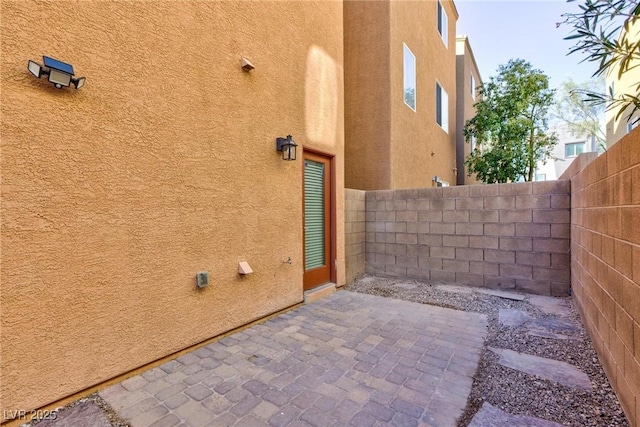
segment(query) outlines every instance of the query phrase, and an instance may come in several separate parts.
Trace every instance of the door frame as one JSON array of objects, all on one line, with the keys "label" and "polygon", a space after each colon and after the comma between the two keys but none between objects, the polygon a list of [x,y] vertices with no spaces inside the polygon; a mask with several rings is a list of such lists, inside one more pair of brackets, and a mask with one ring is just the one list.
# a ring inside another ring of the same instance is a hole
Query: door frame
[{"label": "door frame", "polygon": [[336,182],[335,159],[335,155],[324,151],[303,146],[302,149],[302,172],[301,176],[302,182],[302,220],[302,245],[303,289],[304,291],[305,257],[305,233],[304,226],[305,200],[304,193],[305,185],[304,181],[305,179],[304,166],[305,156],[307,153],[327,158],[330,167],[329,182],[328,194],[329,192],[329,225],[330,229],[329,236],[330,240],[329,245],[329,283],[337,283],[337,271],[336,267],[337,255],[337,243],[336,239],[337,235],[336,218]]}]

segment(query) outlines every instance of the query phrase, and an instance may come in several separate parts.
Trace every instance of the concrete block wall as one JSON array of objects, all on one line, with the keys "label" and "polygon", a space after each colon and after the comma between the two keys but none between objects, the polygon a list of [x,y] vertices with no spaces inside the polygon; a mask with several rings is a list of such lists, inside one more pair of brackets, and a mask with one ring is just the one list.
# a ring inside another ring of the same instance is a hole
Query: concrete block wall
[{"label": "concrete block wall", "polygon": [[570,287],[570,181],[543,182],[398,190],[370,191],[366,193],[366,273],[375,275],[432,280],[503,289],[516,289],[536,294],[566,296]]},{"label": "concrete block wall", "polygon": [[365,273],[365,196],[366,192],[361,190],[345,189],[345,223],[346,279],[347,284],[351,283],[357,278]]},{"label": "concrete block wall", "polygon": [[[632,426],[640,426],[640,129],[636,129],[597,158],[580,156],[563,176],[571,177],[572,187],[571,262],[573,298],[595,346],[608,377]],[[585,167],[587,160],[594,160]]]}]

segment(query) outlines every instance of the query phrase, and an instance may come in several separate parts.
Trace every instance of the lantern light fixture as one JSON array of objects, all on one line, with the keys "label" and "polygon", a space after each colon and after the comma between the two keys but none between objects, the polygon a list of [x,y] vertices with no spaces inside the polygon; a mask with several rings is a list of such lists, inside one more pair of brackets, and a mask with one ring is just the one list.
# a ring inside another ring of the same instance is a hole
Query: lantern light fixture
[{"label": "lantern light fixture", "polygon": [[287,135],[287,138],[276,138],[276,147],[277,151],[282,151],[282,159],[288,161],[296,160],[296,147],[298,146],[293,139],[291,135]]},{"label": "lantern light fixture", "polygon": [[84,77],[75,78],[73,67],[72,65],[47,56],[43,56],[43,66],[31,60],[28,61],[28,71],[38,78],[42,78],[42,75],[47,75],[50,82],[57,88],[67,87],[73,84],[76,89],[80,89],[86,82],[86,78]]}]

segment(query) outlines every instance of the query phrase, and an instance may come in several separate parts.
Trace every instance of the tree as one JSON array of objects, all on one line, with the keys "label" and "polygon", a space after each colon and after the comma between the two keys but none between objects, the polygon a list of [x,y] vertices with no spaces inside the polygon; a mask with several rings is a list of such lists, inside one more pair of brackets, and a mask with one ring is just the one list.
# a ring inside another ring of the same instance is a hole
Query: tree
[{"label": "tree", "polygon": [[[568,54],[586,53],[586,57],[582,61],[593,62],[597,64],[597,69],[593,76],[602,76],[611,70],[617,70],[618,78],[630,70],[640,65],[640,38],[635,36],[630,30],[635,25],[640,25],[640,0],[582,0],[579,13],[567,13],[562,16],[566,19],[561,24],[566,24],[573,27],[573,33],[565,39],[575,40],[575,44]],[[629,118],[640,108],[640,81],[632,93],[622,93],[615,97],[611,91],[607,94],[589,91],[584,92],[588,100],[597,104],[607,104],[609,108],[620,108],[616,119],[625,111],[630,111]],[[577,0],[566,0],[571,3]]]},{"label": "tree", "polygon": [[465,138],[468,143],[473,136],[482,150],[474,150],[467,159],[466,164],[470,174],[475,173],[478,179],[486,183],[517,181],[522,178],[532,182],[537,162],[550,156],[552,148],[557,142],[555,135],[547,135],[547,114],[554,97],[554,90],[549,88],[548,78],[542,71],[534,69],[531,64],[521,59],[512,60],[499,67],[497,76],[493,77],[478,90],[481,100],[475,104],[476,116],[465,123],[464,131]]},{"label": "tree", "polygon": [[413,108],[415,109],[415,88],[411,87],[405,89],[405,93],[404,98],[405,102]]},{"label": "tree", "polygon": [[589,97],[585,93],[601,93],[605,85],[604,79],[602,77],[580,83],[577,83],[570,79],[562,83],[556,95],[556,101],[552,109],[552,116],[556,119],[567,125],[569,131],[576,135],[585,135],[590,136],[595,139],[599,148],[606,149],[606,136],[602,126],[602,121],[605,110],[604,104],[598,103],[588,102]]}]

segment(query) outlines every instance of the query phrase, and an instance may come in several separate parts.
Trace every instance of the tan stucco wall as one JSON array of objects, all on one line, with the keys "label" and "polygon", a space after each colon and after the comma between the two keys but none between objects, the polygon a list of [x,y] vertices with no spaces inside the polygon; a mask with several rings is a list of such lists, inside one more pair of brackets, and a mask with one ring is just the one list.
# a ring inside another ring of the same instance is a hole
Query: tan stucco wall
[{"label": "tan stucco wall", "polygon": [[[618,61],[615,66],[610,68],[606,74],[607,92],[613,83],[614,88],[613,99],[619,99],[624,94],[637,96],[637,86],[640,81],[640,60],[636,59],[629,61],[628,69],[619,77],[620,65]],[[636,111],[631,117],[629,117],[634,107],[631,106],[618,116],[620,110],[622,106],[618,104],[614,104],[612,108],[608,108],[605,112],[606,128],[606,141],[607,147],[610,147],[627,134],[627,123],[640,119],[640,112]],[[632,22],[627,33],[623,33],[619,36],[622,40],[623,34],[628,42],[632,44],[640,40],[640,19],[635,19]]]},{"label": "tan stucco wall", "polygon": [[[291,134],[299,144],[335,154],[337,194],[337,282],[344,284],[344,246],[342,26],[342,2],[47,2],[2,0],[1,28],[1,131],[1,367],[0,410],[36,408],[302,300],[302,156],[295,162],[283,162],[275,150],[275,137]],[[88,82],[84,88],[56,90],[51,84],[26,72],[27,59],[41,62],[43,53],[71,63]],[[212,284],[206,289],[196,290],[195,273],[208,269]],[[248,260],[255,273],[242,279],[237,273],[237,261]],[[250,58],[257,68],[248,74],[240,69],[241,54]],[[282,263],[291,256],[292,265]]]},{"label": "tan stucco wall", "polygon": [[[456,132],[455,31],[458,16],[452,1],[441,1],[448,17],[448,46],[445,45],[437,29],[437,1],[427,2],[392,2],[391,51],[391,160],[392,178],[391,189],[426,187],[433,186],[432,179],[436,175],[453,185],[457,182],[454,173],[455,163],[455,136]],[[404,102],[403,61],[403,43],[407,44],[416,57],[416,112],[406,106]],[[436,122],[436,78],[449,95],[449,131],[447,134]]]},{"label": "tan stucco wall", "polygon": [[[437,30],[437,3],[412,1],[345,1],[345,67],[346,187],[367,190],[432,186],[432,178],[437,175],[454,185],[456,116],[455,108],[455,31],[458,14],[452,1],[442,1],[448,17],[449,42],[446,48]],[[407,44],[416,57],[416,112],[404,104],[403,43]],[[444,132],[436,123],[436,78],[449,94],[449,133]]]},{"label": "tan stucco wall", "polygon": [[390,5],[388,1],[369,1],[348,0],[344,1],[345,114],[345,155],[346,171],[345,184],[347,188],[362,189],[374,189],[389,188],[391,184],[390,155],[390,109],[391,83],[389,78],[390,56],[389,34],[390,28]]},{"label": "tan stucco wall", "polygon": [[[482,86],[482,80],[470,45],[469,40],[466,36],[461,36],[456,39],[456,87],[457,94],[456,103],[456,113],[458,117],[456,124],[456,130],[457,184],[462,185],[480,184],[475,175],[468,176],[468,171],[464,163],[471,152],[471,144],[466,142],[463,131],[465,123],[474,117],[476,112],[474,104],[480,100],[476,90]],[[475,91],[476,95],[475,100],[472,94],[471,81],[470,76],[473,75],[475,80]]]}]

